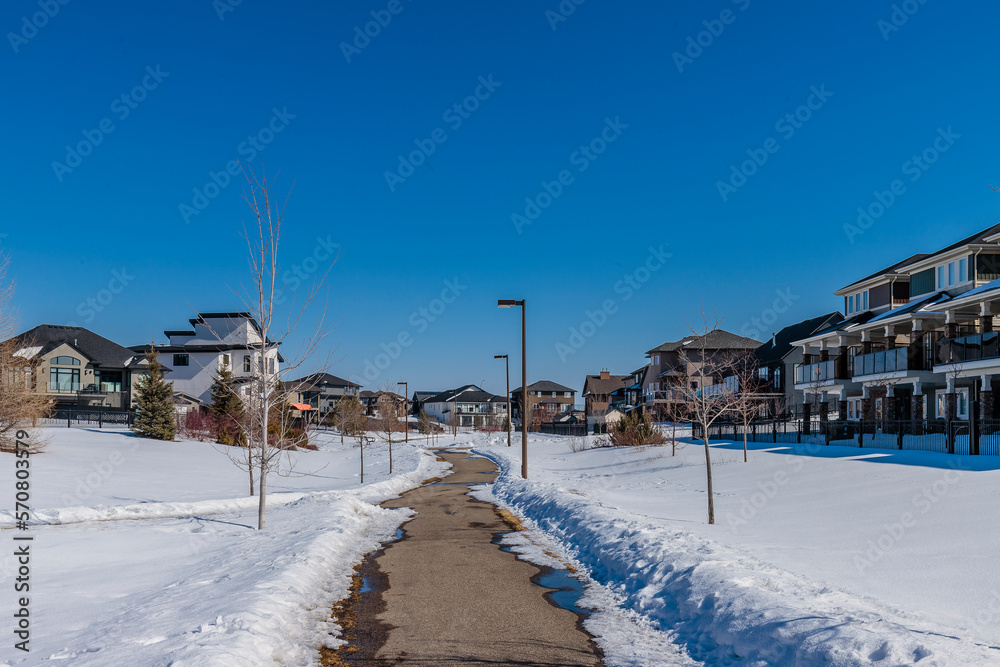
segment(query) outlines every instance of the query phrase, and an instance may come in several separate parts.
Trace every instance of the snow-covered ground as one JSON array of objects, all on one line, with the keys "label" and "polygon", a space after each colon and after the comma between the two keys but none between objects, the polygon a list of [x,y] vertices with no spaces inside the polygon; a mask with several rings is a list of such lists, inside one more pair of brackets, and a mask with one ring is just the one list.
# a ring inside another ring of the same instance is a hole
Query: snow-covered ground
[{"label": "snow-covered ground", "polygon": [[[576,450],[594,439],[531,435],[528,482],[520,479],[520,437],[507,449],[504,435],[439,436],[437,446],[459,443],[497,461],[503,472],[496,484],[475,491],[522,516],[531,530],[506,539],[522,556],[540,563],[575,565],[592,581],[583,602],[598,611],[585,622],[606,652],[606,664],[645,667],[662,664],[751,665],[1000,665],[1000,533],[992,528],[1000,497],[1000,458],[820,446],[752,445],[748,464],[736,444],[713,445],[717,526],[707,526],[704,454],[699,444],[688,444],[673,457],[669,448]],[[365,453],[366,485],[358,484],[358,448],[331,435],[321,435],[321,451],[297,454],[300,477],[269,477],[268,529],[255,532],[256,500],[247,496],[247,478],[215,445],[193,442],[164,443],[140,439],[125,432],[50,429],[48,450],[31,458],[33,522],[27,533],[13,529],[14,466],[4,467],[5,501],[0,504],[0,526],[7,541],[0,564],[6,583],[16,575],[12,537],[31,534],[31,653],[16,651],[11,636],[0,650],[0,665],[316,665],[318,646],[334,644],[339,630],[329,620],[330,606],[347,593],[353,566],[364,554],[392,537],[408,512],[377,508],[377,503],[443,472],[442,464],[420,450],[423,441],[394,445],[395,476],[389,476],[384,443]],[[0,600],[0,614],[12,620],[16,599],[11,589]]]},{"label": "snow-covered ground", "polygon": [[[476,451],[497,461],[505,472],[493,487],[483,487],[476,493],[522,515],[541,538],[557,544],[554,551],[584,571],[627,610],[649,621],[694,659],[710,665],[988,665],[1000,664],[1000,533],[994,526],[1000,503],[1000,458],[820,446],[752,445],[748,463],[743,463],[742,444],[713,443],[716,526],[708,526],[704,451],[700,444],[688,444],[673,457],[669,448],[576,450],[584,440],[533,434],[529,441],[529,481],[521,481],[519,436],[510,449],[502,436],[479,437]],[[614,628],[591,622],[590,632],[609,635],[611,646],[623,645]],[[655,664],[623,655],[621,664]]]},{"label": "snow-covered ground", "polygon": [[14,464],[4,466],[4,493],[0,521],[6,543],[0,563],[4,582],[12,582],[17,570],[12,537],[32,535],[30,594],[31,627],[30,654],[13,648],[13,620],[16,598],[11,585],[0,599],[0,615],[9,619],[0,664],[137,665],[317,665],[319,647],[333,643],[340,630],[328,620],[332,605],[346,595],[355,563],[380,543],[391,539],[408,512],[378,508],[376,504],[443,472],[445,465],[418,449],[421,443],[393,444],[395,476],[388,475],[388,450],[384,443],[365,450],[365,486],[359,484],[359,453],[353,441],[326,434],[319,435],[320,451],[295,453],[297,477],[268,476],[269,502],[266,531],[256,531],[257,500],[248,496],[248,479],[216,445],[196,442],[161,442],[141,439],[123,431],[48,429],[48,450],[31,458],[31,505],[34,517],[29,531],[13,530]]}]

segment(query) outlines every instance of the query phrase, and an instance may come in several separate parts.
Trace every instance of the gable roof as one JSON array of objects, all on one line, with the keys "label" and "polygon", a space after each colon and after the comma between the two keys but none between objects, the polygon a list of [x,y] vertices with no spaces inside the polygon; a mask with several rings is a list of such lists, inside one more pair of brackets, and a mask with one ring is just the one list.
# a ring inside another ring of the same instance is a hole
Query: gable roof
[{"label": "gable roof", "polygon": [[68,344],[90,359],[95,366],[114,368],[126,368],[137,354],[131,350],[82,327],[42,324],[14,337],[18,342],[26,347],[41,347],[35,355],[43,355],[62,344]]},{"label": "gable roof", "polygon": [[360,388],[360,385],[325,372],[317,372],[286,383],[289,386],[296,386],[301,388],[329,386],[331,387]]},{"label": "gable roof", "polygon": [[873,273],[850,284],[837,290],[837,293],[849,290],[853,287],[883,275],[888,274],[896,274],[903,267],[918,262],[931,256],[929,253],[918,253]]},{"label": "gable roof", "polygon": [[905,265],[914,264],[924,259],[947,253],[960,248],[966,245],[984,243],[988,243],[990,238],[1000,234],[1000,223],[999,223],[973,234],[925,256],[918,259],[912,259],[907,261]]},{"label": "gable roof", "polygon": [[[529,391],[558,392],[570,392],[575,393],[575,390],[552,381],[542,380],[531,384],[527,387]],[[518,386],[516,389],[512,389],[511,394],[521,392],[522,388]]]},{"label": "gable roof", "polygon": [[452,390],[445,391],[425,399],[424,403],[445,403],[454,402],[458,400],[471,403],[476,402],[482,403],[491,402],[502,402],[506,403],[506,397],[494,395],[481,389],[479,386],[469,384]]},{"label": "gable roof", "polygon": [[742,350],[757,348],[761,343],[754,339],[742,336],[720,329],[715,329],[704,335],[689,335],[677,341],[665,343],[646,352],[647,355],[662,352],[671,352],[683,349],[699,349],[703,347],[709,350],[737,349]]},{"label": "gable roof", "polygon": [[609,378],[603,378],[599,375],[587,375],[585,379],[583,394],[585,396],[591,394],[610,394],[617,390],[625,387],[625,383],[629,376],[625,375],[610,375]]},{"label": "gable roof", "polygon": [[794,349],[793,342],[807,337],[820,330],[843,320],[843,315],[839,312],[832,312],[825,315],[812,318],[784,327],[769,340],[758,347],[754,352],[759,363],[763,365],[780,361]]}]

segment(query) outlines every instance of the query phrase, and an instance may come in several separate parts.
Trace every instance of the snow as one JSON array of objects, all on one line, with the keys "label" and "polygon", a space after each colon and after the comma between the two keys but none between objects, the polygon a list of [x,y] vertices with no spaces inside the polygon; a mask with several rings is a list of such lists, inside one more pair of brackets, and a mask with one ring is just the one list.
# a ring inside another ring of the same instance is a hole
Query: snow
[{"label": "snow", "polygon": [[[297,469],[306,473],[296,477],[268,476],[269,500],[266,531],[255,531],[257,499],[248,497],[248,477],[231,463],[219,446],[195,442],[159,442],[137,438],[126,432],[51,428],[46,452],[31,457],[33,522],[26,534],[33,536],[31,567],[31,653],[5,646],[0,656],[5,665],[29,665],[56,660],[75,665],[317,665],[320,645],[336,646],[339,629],[329,618],[333,604],[346,596],[356,562],[391,538],[410,512],[377,508],[376,503],[419,485],[422,480],[442,473],[447,466],[414,444],[393,443],[395,475],[388,475],[388,451],[384,443],[365,450],[365,486],[358,485],[358,451],[351,438],[342,446],[337,436],[320,434],[320,451],[296,453]],[[16,567],[13,556],[6,556],[0,564],[5,581],[12,581]],[[12,593],[2,600],[4,617],[12,618],[15,601]],[[13,526],[9,505],[0,514],[0,526]],[[13,488],[13,466],[9,466],[6,482]]]},{"label": "snow", "polygon": [[[704,450],[689,442],[673,457],[669,447],[634,449],[588,448],[595,440],[531,434],[528,481],[520,479],[520,437],[508,449],[505,434],[439,435],[434,446],[460,444],[496,461],[503,472],[494,485],[479,485],[473,493],[521,516],[528,530],[502,538],[521,558],[556,568],[573,567],[586,588],[579,605],[595,610],[583,623],[603,651],[608,666],[706,665],[1000,665],[1000,569],[994,566],[1000,539],[992,524],[1000,493],[1000,458],[822,445],[753,445],[746,464],[739,444],[717,443],[712,447],[717,525],[707,525]],[[320,451],[297,453],[298,476],[270,476],[267,530],[255,531],[256,499],[248,497],[247,478],[216,445],[194,442],[155,442],[112,430],[48,429],[49,447],[31,458],[32,521],[28,533],[14,529],[10,492],[0,512],[5,536],[31,534],[31,653],[2,648],[0,664],[145,665],[317,665],[319,646],[337,646],[339,629],[329,618],[331,606],[346,595],[355,566],[365,554],[392,539],[410,511],[382,509],[376,504],[443,473],[447,466],[422,449],[429,442],[394,443],[395,475],[389,475],[386,445],[365,450],[366,485],[358,484],[358,448],[330,434],[320,435]],[[0,560],[4,581],[12,581],[17,565],[9,547]],[[0,600],[0,613],[11,619],[16,601],[11,592]],[[6,466],[5,483],[13,489],[13,466]]]},{"label": "snow", "polygon": [[[499,437],[481,438],[475,451],[498,462],[505,472],[494,485],[481,487],[476,496],[499,503],[525,519],[526,526],[558,545],[549,551],[569,560],[628,610],[645,619],[694,659],[708,664],[771,665],[1000,664],[1000,568],[993,567],[1000,536],[989,528],[1000,492],[1000,459],[840,447],[751,444],[750,461],[744,464],[741,445],[718,443],[712,447],[717,525],[707,525],[704,449],[698,444],[689,444],[672,457],[669,448],[571,450],[572,438],[532,434],[529,443],[529,481],[519,479],[520,447],[507,448]],[[593,628],[599,643],[607,629]],[[651,664],[679,664],[671,657]]]}]

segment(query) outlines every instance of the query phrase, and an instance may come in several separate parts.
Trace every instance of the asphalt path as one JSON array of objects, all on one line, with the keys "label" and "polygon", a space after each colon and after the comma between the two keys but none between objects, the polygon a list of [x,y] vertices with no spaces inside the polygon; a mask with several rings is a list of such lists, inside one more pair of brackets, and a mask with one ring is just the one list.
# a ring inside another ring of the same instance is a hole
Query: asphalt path
[{"label": "asphalt path", "polygon": [[351,652],[344,656],[351,665],[489,665],[598,666],[602,664],[592,640],[579,626],[579,617],[574,612],[557,607],[546,599],[547,589],[531,581],[542,569],[498,548],[495,535],[512,530],[497,515],[493,505],[468,497],[469,485],[493,482],[498,469],[491,461],[460,451],[443,451],[438,454],[453,465],[453,473],[435,483],[426,484],[382,506],[386,507],[410,507],[418,513],[404,525],[405,535],[368,560],[361,571],[368,589],[354,606]]}]

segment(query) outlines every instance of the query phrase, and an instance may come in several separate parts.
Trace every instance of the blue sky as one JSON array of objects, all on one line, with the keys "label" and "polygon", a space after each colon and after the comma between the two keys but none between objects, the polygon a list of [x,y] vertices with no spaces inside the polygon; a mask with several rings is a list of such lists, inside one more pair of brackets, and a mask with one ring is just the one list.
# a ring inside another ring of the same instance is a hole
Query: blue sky
[{"label": "blue sky", "polygon": [[[194,312],[242,309],[232,292],[248,280],[242,224],[249,219],[238,178],[224,186],[226,163],[239,158],[278,176],[279,191],[292,187],[280,253],[285,271],[327,270],[327,247],[338,245],[342,258],[328,271],[326,300],[337,376],[361,377],[370,361],[368,386],[406,379],[411,389],[439,390],[471,382],[503,392],[502,352],[519,366],[520,326],[518,311],[496,309],[496,298],[528,299],[529,381],[548,378],[580,389],[586,373],[631,371],[643,364],[645,349],[684,336],[704,305],[724,316],[724,328],[765,337],[782,326],[842,307],[831,291],[910,254],[935,249],[998,221],[1000,132],[996,122],[999,6],[983,2],[825,3],[719,1],[688,7],[674,3],[544,2],[303,2],[59,3],[15,0],[3,6],[5,111],[3,247],[11,258],[22,327],[75,322],[128,346],[183,326]],[[897,179],[906,189],[865,229],[849,227]],[[377,35],[354,43],[356,30],[381,17]],[[927,150],[934,163],[915,167],[910,158]],[[399,164],[417,151],[412,172]],[[66,155],[81,144],[86,156]]]}]

